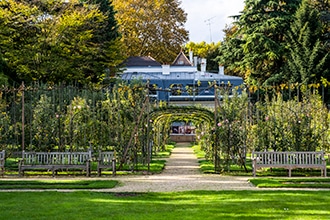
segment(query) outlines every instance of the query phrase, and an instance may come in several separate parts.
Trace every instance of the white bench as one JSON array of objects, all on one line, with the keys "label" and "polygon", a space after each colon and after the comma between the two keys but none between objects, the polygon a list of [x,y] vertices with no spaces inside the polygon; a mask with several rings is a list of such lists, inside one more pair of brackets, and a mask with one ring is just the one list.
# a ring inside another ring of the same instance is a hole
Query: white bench
[{"label": "white bench", "polygon": [[252,152],[252,156],[253,174],[254,178],[256,175],[256,170],[260,168],[283,168],[288,169],[289,177],[291,177],[291,170],[297,168],[304,168],[321,169],[321,176],[327,177],[326,162],[323,151],[318,152]]},{"label": "white bench", "polygon": [[42,169],[51,170],[53,177],[59,169],[80,169],[86,171],[86,176],[90,176],[90,165],[92,157],[91,151],[85,152],[28,152],[22,151],[22,158],[19,164],[19,171],[20,175],[24,175],[24,170],[38,169]]},{"label": "white bench", "polygon": [[0,152],[0,173],[3,177],[4,173],[5,159],[5,150],[1,151]]},{"label": "white bench", "polygon": [[97,172],[98,170],[98,176],[101,176],[102,169],[109,168],[107,169],[112,169],[112,175],[115,176],[116,174],[116,163],[115,154],[113,151],[109,151],[107,152],[99,152],[98,161]]}]

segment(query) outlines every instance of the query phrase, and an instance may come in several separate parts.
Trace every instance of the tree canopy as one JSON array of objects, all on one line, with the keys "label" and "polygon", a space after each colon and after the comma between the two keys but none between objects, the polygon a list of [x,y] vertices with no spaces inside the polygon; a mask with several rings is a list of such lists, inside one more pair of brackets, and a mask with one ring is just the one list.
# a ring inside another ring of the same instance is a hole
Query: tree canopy
[{"label": "tree canopy", "polygon": [[205,43],[207,42],[203,41],[199,43],[195,42],[188,42],[185,46],[185,51],[187,55],[191,50],[193,52],[194,56],[198,56],[200,58],[206,58],[207,60],[207,65],[206,70],[210,72],[218,72],[219,64],[215,59],[218,55],[219,54],[218,49],[219,48],[221,44],[220,42],[214,43],[215,42],[209,43]]},{"label": "tree canopy", "polygon": [[302,5],[297,11],[294,22],[291,25],[291,27],[287,34],[288,36],[288,47],[289,51],[287,61],[288,73],[286,77],[289,82],[299,82],[304,84],[308,84],[320,82],[321,77],[326,77],[329,72],[329,65],[330,59],[329,54],[323,46],[321,41],[322,33],[322,25],[319,11],[306,1],[303,1]]},{"label": "tree canopy", "polygon": [[120,45],[116,22],[114,18],[114,12],[112,6],[105,0],[77,1],[79,0],[61,1],[48,0],[20,1],[9,0],[0,2],[0,49],[4,63],[8,66],[9,70],[4,73],[15,81],[25,81],[27,82],[36,81],[56,83],[61,82],[71,82],[88,83],[101,81],[107,69],[110,69],[122,61],[122,56],[120,56]]},{"label": "tree canopy", "polygon": [[245,0],[245,7],[239,20],[238,24],[242,33],[242,38],[243,42],[241,46],[244,54],[243,65],[245,69],[245,76],[252,84],[261,83],[272,83],[272,81],[276,81],[275,77],[281,73],[281,68],[284,61],[285,45],[285,40],[284,35],[285,31],[289,29],[290,24],[296,11],[299,6],[300,0],[287,0],[283,1],[275,0],[257,0],[259,1]]},{"label": "tree canopy", "polygon": [[[328,42],[329,28],[327,20],[327,16],[329,12],[329,3],[318,0],[245,0],[245,7],[240,16],[238,16],[236,22],[225,30],[226,37],[219,50],[220,55],[216,58],[220,63],[224,64],[230,73],[244,77],[247,83],[253,85],[271,85],[291,82],[298,83],[310,83],[321,80],[321,76],[326,76],[327,69],[329,69],[328,58],[329,51]],[[308,10],[306,5],[310,5]]]},{"label": "tree canopy", "polygon": [[125,46],[126,56],[150,56],[163,63],[169,63],[173,61],[183,45],[188,39],[188,31],[183,27],[187,19],[187,15],[180,6],[180,1],[176,0],[128,0],[124,1],[120,0],[114,0],[113,3],[117,12],[116,17],[120,26],[119,30],[122,36],[122,40]]}]

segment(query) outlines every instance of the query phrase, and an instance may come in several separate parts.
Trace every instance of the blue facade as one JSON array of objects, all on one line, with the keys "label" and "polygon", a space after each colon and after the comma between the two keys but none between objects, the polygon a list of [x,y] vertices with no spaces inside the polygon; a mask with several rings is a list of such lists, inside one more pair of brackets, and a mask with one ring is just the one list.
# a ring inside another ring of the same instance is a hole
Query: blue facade
[{"label": "blue facade", "polygon": [[233,88],[239,86],[243,84],[242,78],[238,77],[217,74],[211,73],[191,72],[181,72],[171,73],[168,75],[164,75],[160,72],[148,73],[137,72],[133,73],[124,73],[121,78],[124,80],[130,81],[134,79],[139,79],[145,82],[149,81],[150,89],[150,95],[154,97],[158,100],[169,101],[177,101],[192,100],[209,101],[214,100],[214,89],[212,85],[215,81],[218,86],[222,86],[226,89],[230,90],[228,83]]},{"label": "blue facade", "polygon": [[181,52],[171,66],[169,65],[162,65],[150,57],[133,57],[127,61],[126,68],[121,75],[121,78],[129,82],[132,80],[141,80],[144,82],[149,82],[150,92],[148,94],[158,100],[167,101],[213,101],[215,96],[213,84],[215,83],[222,88],[230,91],[235,87],[240,87],[243,83],[243,79],[240,77],[226,75],[219,73],[210,73],[205,71],[197,71],[197,67],[192,64],[185,56],[182,52]]}]

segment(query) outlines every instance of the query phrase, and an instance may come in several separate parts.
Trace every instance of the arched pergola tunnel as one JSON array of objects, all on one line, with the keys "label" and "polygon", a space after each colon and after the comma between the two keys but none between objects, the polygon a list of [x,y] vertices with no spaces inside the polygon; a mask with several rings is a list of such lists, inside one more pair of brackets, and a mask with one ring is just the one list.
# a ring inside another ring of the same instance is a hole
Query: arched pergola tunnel
[{"label": "arched pergola tunnel", "polygon": [[[212,147],[214,150],[213,154],[218,151],[215,147],[214,142],[215,136],[213,131],[215,126],[215,116],[214,110],[209,109],[204,107],[196,106],[169,106],[155,107],[149,110],[149,107],[146,106],[141,113],[140,117],[141,121],[136,124],[144,124],[145,128],[144,130],[145,144],[145,148],[144,150],[146,159],[149,165],[153,151],[159,151],[163,150],[169,138],[171,124],[176,121],[192,122],[196,128],[196,136],[203,138],[204,144],[208,146],[208,148]],[[133,149],[133,142],[127,146],[125,151],[123,155],[123,159],[122,163],[124,163],[129,151]],[[133,133],[131,139],[136,135],[136,133]],[[215,156],[214,159],[218,158],[218,156]],[[147,102],[144,104],[148,105]],[[200,140],[199,138],[196,139]]]},{"label": "arched pergola tunnel", "polygon": [[164,146],[169,137],[169,133],[171,124],[176,121],[192,122],[196,127],[196,135],[198,142],[201,136],[204,136],[204,141],[206,145],[212,146],[213,150],[213,156],[216,167],[219,162],[218,148],[215,145],[215,138],[214,131],[216,120],[216,115],[213,110],[207,108],[196,106],[167,106],[165,107],[160,107],[155,109],[149,114],[150,120],[152,127],[152,135],[154,143],[156,147],[160,147]]},{"label": "arched pergola tunnel", "polygon": [[168,107],[163,107],[154,109],[150,114],[150,119],[152,123],[153,128],[153,132],[156,133],[161,134],[169,131],[172,122],[179,121],[191,122],[195,125],[200,127],[200,126],[204,125],[205,129],[209,130],[214,123],[214,112],[208,109],[200,107],[192,106],[170,106]]}]

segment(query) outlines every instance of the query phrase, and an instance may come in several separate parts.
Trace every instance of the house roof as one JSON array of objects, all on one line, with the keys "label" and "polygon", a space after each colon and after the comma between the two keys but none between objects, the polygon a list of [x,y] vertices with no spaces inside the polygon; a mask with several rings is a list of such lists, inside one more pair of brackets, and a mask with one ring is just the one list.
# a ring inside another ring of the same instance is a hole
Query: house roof
[{"label": "house roof", "polygon": [[124,64],[126,67],[141,66],[147,67],[150,66],[161,66],[161,64],[153,58],[149,56],[131,56],[133,57],[129,57],[124,63]]},{"label": "house roof", "polygon": [[127,72],[121,75],[122,79],[127,80],[137,79],[146,80],[192,80],[211,81],[215,81],[213,80],[226,82],[229,81],[236,81],[234,80],[242,81],[241,77],[234,76],[224,75],[213,73],[203,73],[198,71],[196,72],[170,72],[170,74],[166,74],[166,75],[162,74],[162,72]]},{"label": "house roof", "polygon": [[193,66],[193,65],[185,55],[182,50],[177,56],[176,58],[171,65],[174,66]]}]

